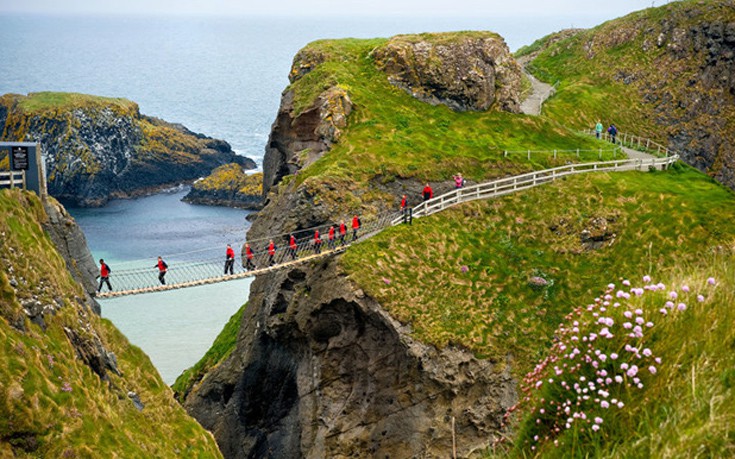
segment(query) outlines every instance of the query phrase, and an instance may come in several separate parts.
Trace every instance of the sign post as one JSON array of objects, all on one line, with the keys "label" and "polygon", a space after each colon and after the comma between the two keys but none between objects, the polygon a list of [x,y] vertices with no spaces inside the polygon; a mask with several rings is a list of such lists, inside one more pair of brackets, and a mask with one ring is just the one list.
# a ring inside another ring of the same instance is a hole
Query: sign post
[{"label": "sign post", "polygon": [[35,191],[44,201],[47,197],[47,187],[45,175],[45,164],[42,157],[41,147],[39,143],[31,142],[0,142],[0,150],[4,150],[9,158],[11,175],[12,180],[12,172],[23,171],[26,188]]}]

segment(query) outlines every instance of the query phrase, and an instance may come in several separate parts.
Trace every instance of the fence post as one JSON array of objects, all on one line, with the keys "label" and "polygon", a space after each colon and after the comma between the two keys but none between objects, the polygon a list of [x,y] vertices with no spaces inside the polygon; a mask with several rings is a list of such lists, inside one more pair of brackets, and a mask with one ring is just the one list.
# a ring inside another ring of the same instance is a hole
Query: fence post
[{"label": "fence post", "polygon": [[9,175],[10,185],[10,189],[13,189],[14,187],[14,171],[11,170]]},{"label": "fence post", "polygon": [[528,160],[532,159],[531,158],[531,154],[529,149],[528,151]]},{"label": "fence post", "polygon": [[554,149],[553,154],[553,158],[556,159],[557,157],[557,151],[558,150]]},{"label": "fence post", "polygon": [[504,150],[503,154],[505,158],[506,156],[507,158],[508,152]]},{"label": "fence post", "polygon": [[577,158],[580,158],[580,151],[578,147],[576,153]]}]

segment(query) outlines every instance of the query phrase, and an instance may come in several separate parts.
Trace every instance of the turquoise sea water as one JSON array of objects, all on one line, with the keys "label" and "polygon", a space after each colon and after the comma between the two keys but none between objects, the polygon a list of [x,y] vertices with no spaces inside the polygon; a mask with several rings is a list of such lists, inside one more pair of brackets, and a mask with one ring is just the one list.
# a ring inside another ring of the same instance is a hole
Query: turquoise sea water
[{"label": "turquoise sea water", "polygon": [[[275,118],[293,56],[303,45],[318,38],[375,37],[430,31],[492,30],[501,34],[513,50],[544,35],[563,28],[592,26],[606,19],[593,14],[569,17],[473,17],[470,11],[463,16],[443,17],[205,17],[146,17],[0,16],[0,94],[46,91],[66,91],[127,98],[138,103],[142,113],[181,123],[192,130],[229,141],[236,151],[261,161],[271,124]],[[202,247],[218,247],[241,239],[247,228],[244,211],[214,207],[194,206],[180,202],[182,191],[127,201],[114,201],[101,209],[70,209],[85,232],[95,259],[105,258],[114,270],[131,260],[150,259],[152,266],[157,255],[175,254]],[[166,382],[172,383],[178,374],[200,358],[231,315],[248,299],[249,279],[183,290],[102,301],[103,316],[110,318],[127,337],[149,355]]]}]

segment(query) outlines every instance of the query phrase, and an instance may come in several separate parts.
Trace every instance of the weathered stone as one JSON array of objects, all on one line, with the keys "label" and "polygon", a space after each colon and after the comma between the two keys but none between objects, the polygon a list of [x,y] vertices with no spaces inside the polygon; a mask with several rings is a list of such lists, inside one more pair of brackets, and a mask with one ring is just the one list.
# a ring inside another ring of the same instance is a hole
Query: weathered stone
[{"label": "weathered stone", "polygon": [[409,334],[409,329],[396,321],[374,300],[340,274],[336,259],[327,259],[313,265],[260,277],[253,283],[248,307],[243,318],[237,348],[228,359],[211,372],[186,398],[184,407],[214,434],[225,457],[444,457],[452,445],[451,419],[455,417],[458,454],[462,457],[487,446],[500,427],[505,410],[516,402],[515,384],[509,373],[509,361],[498,364],[476,359],[466,351],[450,347],[442,350],[414,341]]},{"label": "weathered stone", "polygon": [[377,66],[386,73],[391,84],[401,88],[418,99],[435,105],[443,104],[457,111],[482,111],[492,109],[520,113],[520,93],[521,69],[502,38],[492,33],[473,33],[469,34],[435,34],[405,35],[394,37],[385,45],[376,49],[373,54]]}]

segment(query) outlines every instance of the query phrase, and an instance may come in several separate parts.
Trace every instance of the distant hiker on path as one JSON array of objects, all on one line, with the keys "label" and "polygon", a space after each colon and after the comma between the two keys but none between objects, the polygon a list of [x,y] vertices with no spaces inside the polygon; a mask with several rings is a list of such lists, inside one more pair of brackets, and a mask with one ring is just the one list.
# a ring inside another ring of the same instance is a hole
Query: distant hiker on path
[{"label": "distant hiker on path", "polygon": [[157,263],[154,267],[158,268],[159,272],[158,278],[160,283],[164,286],[166,284],[165,279],[165,274],[166,276],[168,266],[167,265],[162,259],[159,255]]},{"label": "distant hiker on path", "polygon": [[453,177],[455,184],[455,188],[457,189],[462,188],[465,184],[465,180],[462,176],[462,175],[458,173]]},{"label": "distant hiker on path", "polygon": [[346,235],[346,231],[347,231],[345,223],[343,219],[340,223],[339,228],[340,242],[343,247],[346,243],[346,239],[345,241]]},{"label": "distant hiker on path", "polygon": [[273,266],[275,263],[275,256],[277,248],[275,245],[273,240],[271,239],[267,247],[267,251],[269,259],[269,266]]},{"label": "distant hiker on path", "polygon": [[245,243],[246,269],[249,270],[253,270],[256,268],[252,261],[254,256],[254,255],[250,246],[249,243]]},{"label": "distant hiker on path", "polygon": [[99,274],[100,282],[97,291],[100,293],[104,283],[106,283],[110,292],[112,289],[109,279],[109,275],[111,271],[110,267],[104,262],[103,258],[99,260],[100,266],[100,276]]},{"label": "distant hiker on path", "polygon": [[235,255],[234,251],[229,243],[227,244],[226,253],[226,259],[224,267],[224,274],[227,275],[229,269],[229,274],[231,275],[233,274],[233,270]]},{"label": "distant hiker on path", "polygon": [[408,202],[407,200],[407,196],[404,194],[402,197],[400,205],[400,208],[401,214],[405,214],[407,211],[407,206]]},{"label": "distant hiker on path", "polygon": [[616,136],[618,132],[617,127],[613,124],[611,124],[608,129],[607,131],[610,136],[610,139],[613,144],[617,143],[616,142]]},{"label": "distant hiker on path", "polygon": [[361,221],[357,215],[354,215],[353,219],[352,220],[352,224],[353,236],[352,241],[355,241],[358,237],[358,231],[361,225]]},{"label": "distant hiker on path", "polygon": [[433,191],[429,183],[426,183],[426,184],[423,190],[423,200],[426,201],[433,198]]},{"label": "distant hiker on path", "polygon": [[291,233],[289,240],[289,247],[288,252],[292,259],[294,261],[297,257],[297,250],[298,246],[294,235],[292,234]]},{"label": "distant hiker on path", "polygon": [[600,139],[604,128],[603,125],[600,120],[598,120],[596,125],[595,126],[595,130],[596,138],[599,139]]}]

